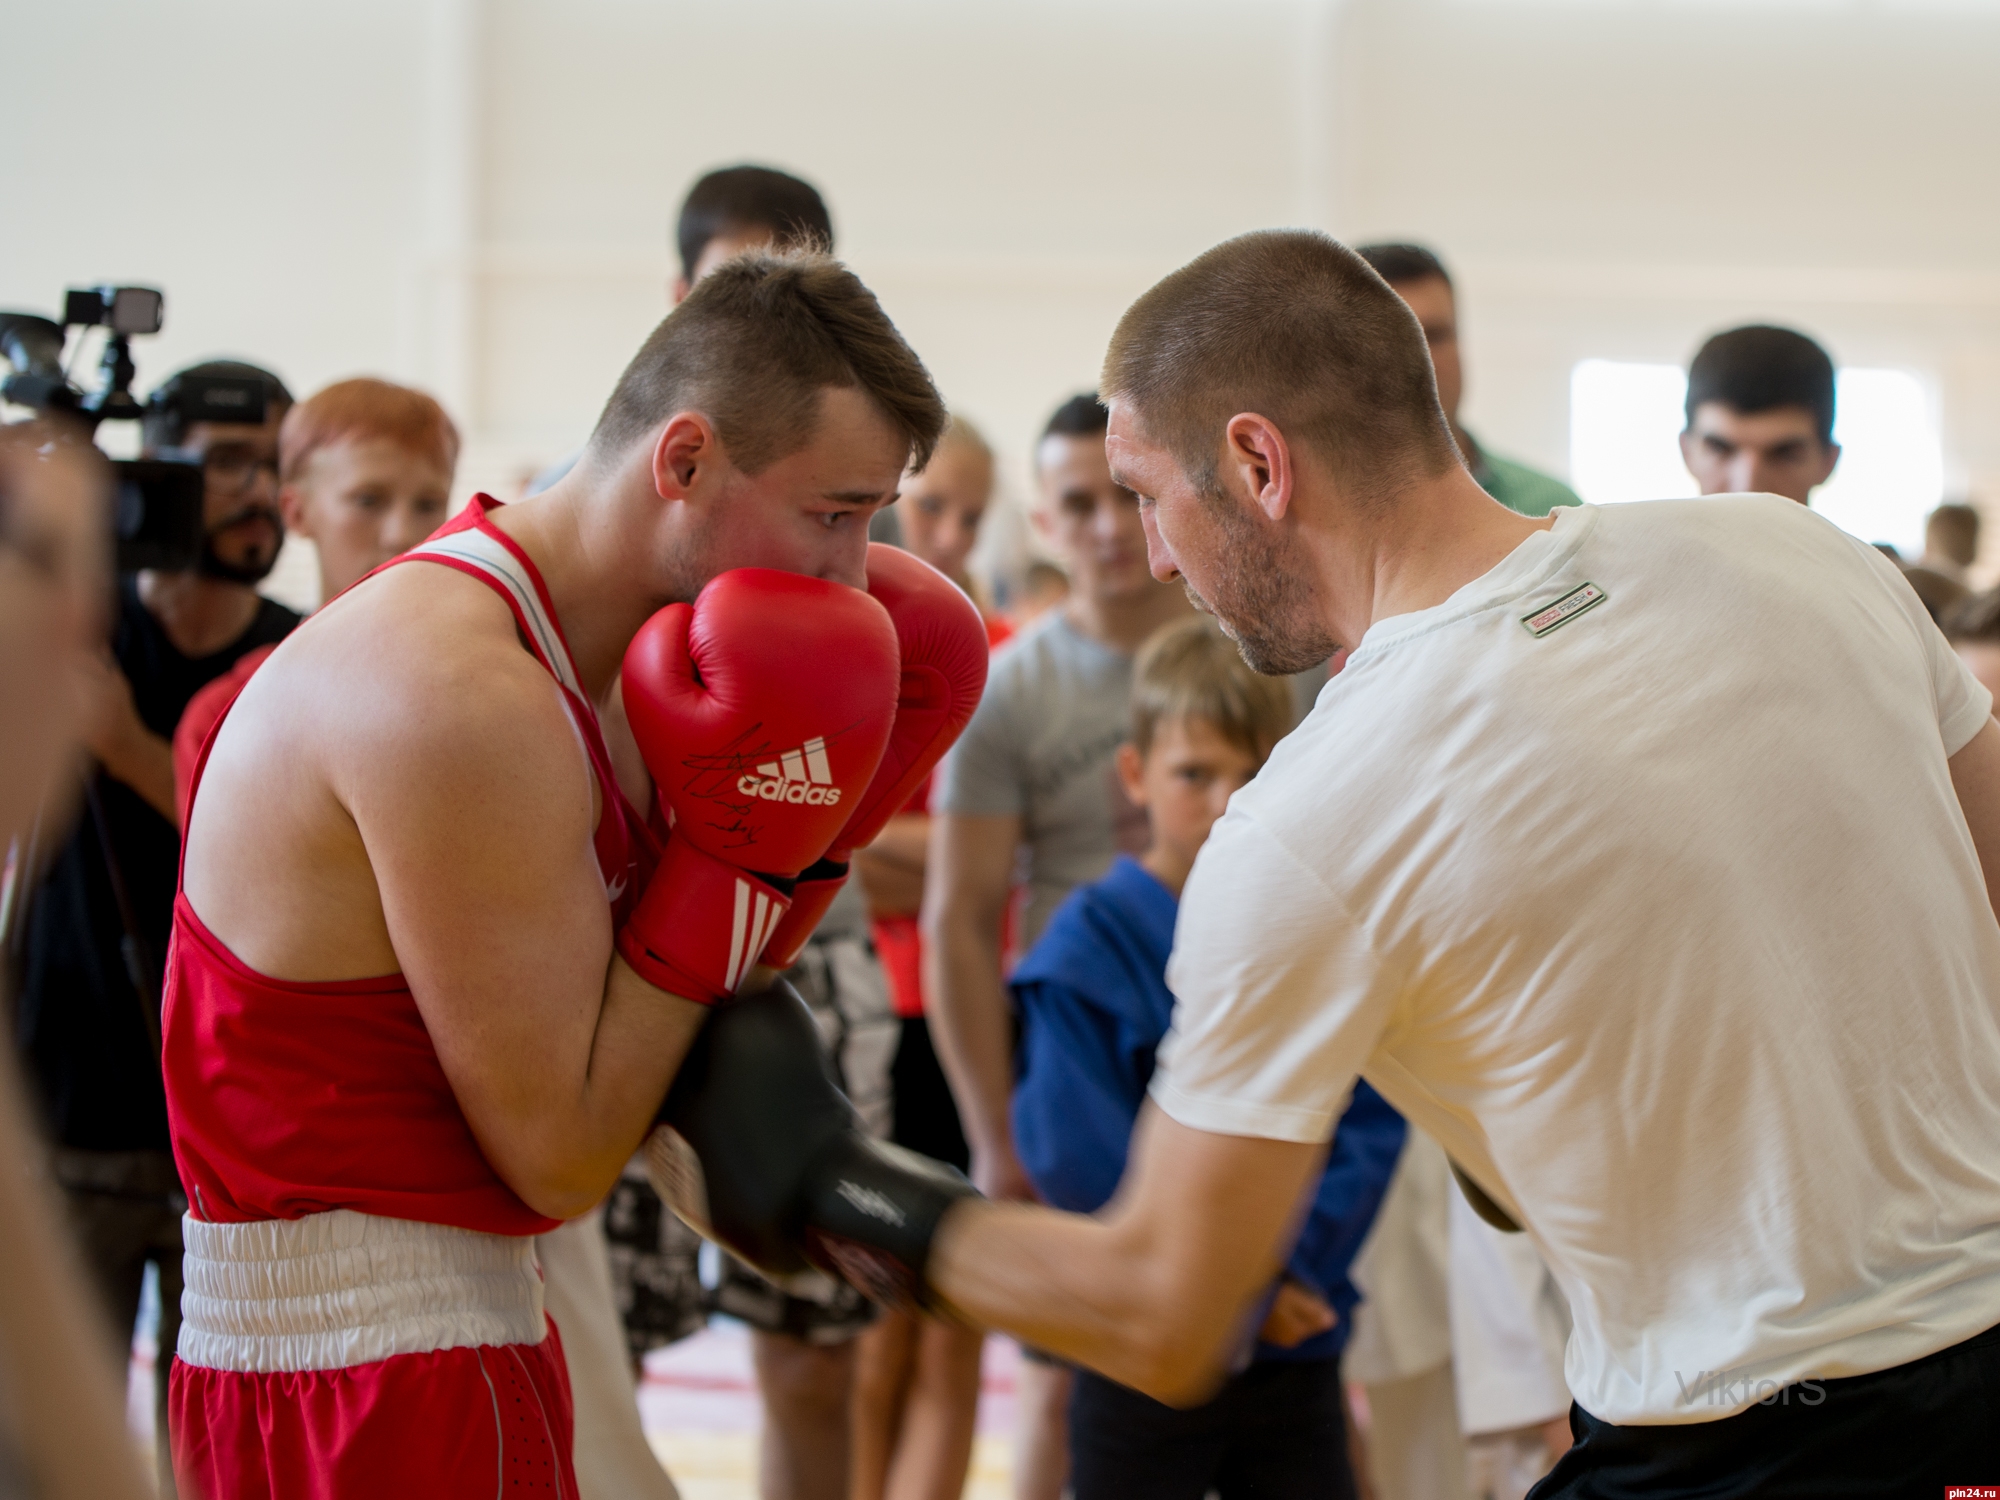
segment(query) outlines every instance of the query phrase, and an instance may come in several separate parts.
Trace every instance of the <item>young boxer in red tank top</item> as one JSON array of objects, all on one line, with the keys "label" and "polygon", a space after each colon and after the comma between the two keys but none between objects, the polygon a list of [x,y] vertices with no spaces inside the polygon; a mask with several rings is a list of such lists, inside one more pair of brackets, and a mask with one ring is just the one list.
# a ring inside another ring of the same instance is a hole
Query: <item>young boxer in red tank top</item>
[{"label": "young boxer in red tank top", "polygon": [[[310,1475],[333,1491],[387,1475],[441,1494],[454,1477],[498,1467],[497,1484],[572,1495],[570,1401],[557,1333],[545,1320],[530,1238],[561,1222],[531,1210],[492,1170],[459,1109],[403,974],[318,983],[271,980],[241,962],[205,928],[184,895],[177,900],[169,965],[164,1062],[177,1160],[189,1199],[184,1327],[172,1390],[180,1469],[208,1495],[253,1494],[267,1474]],[[428,560],[456,568],[505,600],[530,651],[555,680],[587,752],[603,809],[593,844],[608,896],[628,910],[658,850],[615,782],[595,712],[585,699],[533,561],[485,518],[496,503],[482,495],[428,542],[389,564]],[[425,1284],[442,1269],[477,1277],[486,1293],[477,1308],[436,1307]],[[365,1322],[346,1316],[361,1286],[372,1304]],[[377,1415],[356,1430],[343,1418],[358,1404]],[[190,815],[208,754],[205,746],[190,783]]]},{"label": "young boxer in red tank top", "polygon": [[[180,1471],[207,1496],[574,1493],[561,1346],[543,1311],[530,1236],[598,1202],[640,1141],[709,1003],[745,983],[799,873],[832,842],[872,778],[896,708],[896,629],[866,594],[866,521],[942,421],[929,380],[861,285],[831,261],[751,259],[710,276],[654,336],[620,385],[579,470],[535,500],[503,509],[486,500],[409,557],[443,567],[388,566],[320,612],[252,678],[209,740],[192,796],[164,1025],[169,1112],[189,1200],[189,1288],[171,1412]],[[664,605],[642,672],[625,672],[624,702],[674,825],[655,872],[639,818],[618,793],[593,705],[609,702],[628,641]],[[810,766],[801,797],[758,767]]]}]

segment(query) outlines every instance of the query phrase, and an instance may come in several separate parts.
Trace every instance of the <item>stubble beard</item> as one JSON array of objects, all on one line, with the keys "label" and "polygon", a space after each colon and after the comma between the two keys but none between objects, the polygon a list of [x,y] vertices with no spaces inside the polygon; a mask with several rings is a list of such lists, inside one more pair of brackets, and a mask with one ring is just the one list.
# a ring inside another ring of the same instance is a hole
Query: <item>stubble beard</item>
[{"label": "stubble beard", "polygon": [[1222,495],[1209,496],[1208,512],[1214,519],[1221,544],[1210,598],[1200,594],[1184,576],[1183,586],[1196,607],[1212,614],[1253,672],[1284,677],[1327,662],[1340,645],[1328,635],[1313,606],[1303,569],[1279,538],[1256,527]]},{"label": "stubble beard", "polygon": [[[197,562],[197,570],[202,576],[239,585],[253,586],[267,577],[275,568],[283,543],[285,532],[282,520],[274,508],[257,505],[248,505],[240,508],[204,532],[202,552]],[[247,561],[233,561],[223,556],[217,547],[217,538],[238,524],[253,518],[263,518],[270,522],[276,539],[267,554],[252,553]]]}]

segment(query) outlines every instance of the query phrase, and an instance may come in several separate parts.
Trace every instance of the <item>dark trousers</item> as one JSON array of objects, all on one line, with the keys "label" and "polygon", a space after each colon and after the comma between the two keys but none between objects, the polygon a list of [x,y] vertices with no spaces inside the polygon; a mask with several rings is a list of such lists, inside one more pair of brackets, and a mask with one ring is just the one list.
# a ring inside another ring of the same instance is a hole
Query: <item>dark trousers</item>
[{"label": "dark trousers", "polygon": [[1572,1407],[1571,1424],[1576,1444],[1530,1494],[1530,1500],[1661,1500],[1699,1496],[1706,1500],[1878,1500],[1878,1496],[1938,1500],[1948,1486],[2000,1486],[2000,1326],[1912,1363],[1856,1377],[1801,1381],[1736,1414],[1717,1421],[1667,1426],[1615,1426]]},{"label": "dark trousers", "polygon": [[156,1266],[161,1306],[158,1345],[154,1374],[156,1466],[162,1497],[175,1496],[168,1431],[167,1386],[180,1326],[183,1283],[181,1216],[186,1207],[170,1152],[100,1152],[58,1148],[51,1166],[67,1200],[71,1225],[114,1336],[118,1369],[126,1368],[148,1262]]},{"label": "dark trousers", "polygon": [[1073,1500],[1201,1500],[1212,1491],[1225,1500],[1353,1500],[1355,1489],[1347,1451],[1342,1390],[1337,1359],[1258,1363],[1231,1379],[1214,1399],[1199,1408],[1177,1410],[1087,1371],[1078,1374],[1070,1408]]}]

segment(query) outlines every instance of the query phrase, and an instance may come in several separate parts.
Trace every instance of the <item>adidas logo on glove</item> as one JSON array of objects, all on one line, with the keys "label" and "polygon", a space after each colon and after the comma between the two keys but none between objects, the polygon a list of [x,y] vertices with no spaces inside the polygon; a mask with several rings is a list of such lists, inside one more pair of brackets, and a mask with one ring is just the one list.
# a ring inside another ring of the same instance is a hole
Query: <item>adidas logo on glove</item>
[{"label": "adidas logo on glove", "polygon": [[776,761],[758,764],[755,775],[745,774],[738,779],[737,789],[741,794],[764,800],[818,806],[839,804],[842,789],[833,785],[824,738],[814,737],[797,750],[786,752]]}]

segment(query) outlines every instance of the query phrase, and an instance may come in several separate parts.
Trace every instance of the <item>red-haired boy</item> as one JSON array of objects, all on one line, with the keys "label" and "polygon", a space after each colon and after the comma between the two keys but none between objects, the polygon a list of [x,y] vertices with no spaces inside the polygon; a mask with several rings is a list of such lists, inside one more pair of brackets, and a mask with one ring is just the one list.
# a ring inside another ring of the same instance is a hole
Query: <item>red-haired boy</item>
[{"label": "red-haired boy", "polygon": [[287,530],[316,543],[323,603],[379,565],[423,540],[444,521],[460,443],[457,430],[440,405],[427,393],[366,376],[333,383],[290,410],[280,433],[280,507]]},{"label": "red-haired boy", "polygon": [[[458,431],[439,403],[424,392],[378,379],[362,377],[332,383],[287,411],[279,436],[280,509],[286,530],[316,543],[322,604],[383,563],[422,541],[445,520],[460,443]],[[206,686],[191,700],[175,732],[173,746],[178,808],[184,813],[199,751],[210,730],[273,648],[267,647],[245,654],[233,670]]]}]

